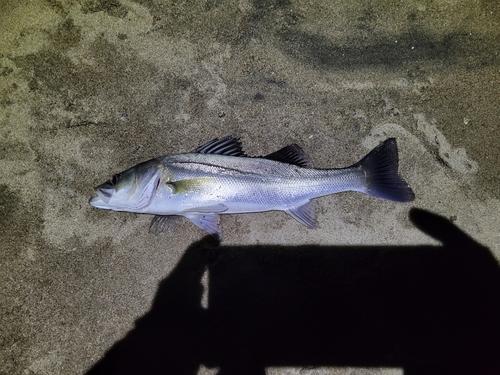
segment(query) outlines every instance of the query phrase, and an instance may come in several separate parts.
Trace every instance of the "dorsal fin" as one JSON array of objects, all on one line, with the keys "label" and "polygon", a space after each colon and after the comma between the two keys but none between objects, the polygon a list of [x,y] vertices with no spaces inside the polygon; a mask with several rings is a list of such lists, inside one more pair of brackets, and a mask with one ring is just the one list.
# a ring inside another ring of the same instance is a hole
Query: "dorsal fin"
[{"label": "dorsal fin", "polygon": [[313,164],[308,155],[296,144],[292,144],[283,148],[264,157],[265,158],[271,160],[282,162],[299,166],[305,168],[313,168]]},{"label": "dorsal fin", "polygon": [[231,136],[226,136],[220,139],[216,138],[209,142],[196,148],[196,149],[192,151],[193,153],[214,154],[243,157],[247,156],[243,151],[240,143],[238,139]]}]

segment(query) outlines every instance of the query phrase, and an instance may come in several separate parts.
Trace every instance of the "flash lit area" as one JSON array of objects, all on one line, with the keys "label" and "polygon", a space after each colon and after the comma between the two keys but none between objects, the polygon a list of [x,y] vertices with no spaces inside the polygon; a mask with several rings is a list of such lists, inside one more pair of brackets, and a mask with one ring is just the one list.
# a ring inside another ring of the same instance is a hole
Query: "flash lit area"
[{"label": "flash lit area", "polygon": [[266,369],[266,375],[383,375],[404,375],[404,371],[402,369],[394,368],[385,368],[381,367],[377,368],[366,368],[344,367],[327,368],[321,367],[316,368],[314,367],[287,367],[283,368],[279,367],[271,367]]},{"label": "flash lit area", "polygon": [[201,281],[201,283],[203,287],[203,291],[201,299],[201,307],[206,310],[209,306],[208,307],[209,299],[209,272],[207,267],[204,272]]},{"label": "flash lit area", "polygon": [[[403,369],[391,368],[365,368],[343,367],[334,367],[330,368],[326,367],[270,367],[265,369],[265,374],[268,375],[383,375],[404,375]],[[208,368],[201,365],[196,374],[197,375],[216,375],[220,368]]]},{"label": "flash lit area", "polygon": [[[385,368],[364,368],[342,367],[329,368],[321,367],[270,367],[265,369],[265,374],[268,375],[383,375],[404,375],[403,369]],[[208,368],[201,365],[196,374],[197,375],[216,375],[220,368]]]}]

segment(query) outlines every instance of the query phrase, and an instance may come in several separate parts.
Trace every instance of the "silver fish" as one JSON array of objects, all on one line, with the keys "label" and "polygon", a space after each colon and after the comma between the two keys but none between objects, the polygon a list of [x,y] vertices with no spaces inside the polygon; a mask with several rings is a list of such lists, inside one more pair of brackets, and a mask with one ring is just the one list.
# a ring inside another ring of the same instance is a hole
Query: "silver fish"
[{"label": "silver fish", "polygon": [[282,210],[308,227],[315,227],[317,223],[312,199],[345,191],[354,191],[396,202],[411,202],[414,198],[414,193],[408,185],[398,174],[398,153],[396,139],[388,138],[357,163],[347,168],[331,169],[314,169],[308,155],[295,143],[263,157],[248,157],[243,151],[238,139],[229,136],[219,139],[215,139],[187,153],[159,157],[139,164],[117,175],[94,189],[97,195],[88,202],[96,208],[158,215],[153,219],[153,225],[159,224],[170,215],[181,215],[212,235],[220,236],[219,214],[247,213]]}]

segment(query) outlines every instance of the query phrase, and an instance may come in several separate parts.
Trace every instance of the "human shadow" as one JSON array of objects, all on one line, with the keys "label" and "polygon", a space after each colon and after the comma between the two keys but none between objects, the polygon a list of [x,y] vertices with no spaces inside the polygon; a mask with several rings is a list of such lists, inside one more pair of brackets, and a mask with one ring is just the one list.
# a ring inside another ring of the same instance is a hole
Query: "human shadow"
[{"label": "human shadow", "polygon": [[[218,246],[215,240],[208,237],[190,246],[172,273],[162,281],[151,310],[136,322],[135,328],[123,339],[115,344],[87,374],[196,374],[200,365],[219,368],[218,374],[264,374],[267,366],[318,366],[391,367],[402,368],[405,375],[430,374],[498,374],[500,369],[500,270],[489,250],[476,242],[443,217],[414,208],[409,217],[418,228],[441,242],[442,246],[269,246]],[[208,308],[204,309],[200,303],[203,291],[200,279],[207,268],[209,277]]]}]

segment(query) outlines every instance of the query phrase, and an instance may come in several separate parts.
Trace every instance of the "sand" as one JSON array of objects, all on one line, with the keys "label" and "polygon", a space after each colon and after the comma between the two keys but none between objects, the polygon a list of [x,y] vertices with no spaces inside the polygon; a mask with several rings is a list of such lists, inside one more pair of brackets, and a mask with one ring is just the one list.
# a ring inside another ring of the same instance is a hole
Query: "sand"
[{"label": "sand", "polygon": [[[456,373],[458,367],[492,372],[496,364],[488,354],[498,346],[498,307],[500,244],[499,133],[500,104],[500,5],[495,1],[317,1],[241,1],[237,2],[129,0],[37,0],[0,5],[0,358],[0,374],[83,374],[109,357],[140,365],[136,373],[156,373],[145,368],[147,362],[173,374],[398,374],[439,369]],[[341,193],[317,201],[319,229],[309,230],[281,212],[223,216],[221,247],[203,242],[205,234],[186,220],[159,236],[148,233],[151,216],[98,210],[88,205],[94,187],[120,171],[156,156],[189,151],[213,138],[228,135],[239,137],[248,155],[265,155],[293,142],[301,145],[319,169],[352,165],[382,140],[396,136],[400,153],[400,172],[417,194],[414,203],[397,204],[354,193]],[[151,350],[135,350],[143,340]],[[158,324],[161,334],[147,339]],[[263,284],[270,273],[282,276]],[[280,326],[278,316],[292,316]]]}]

